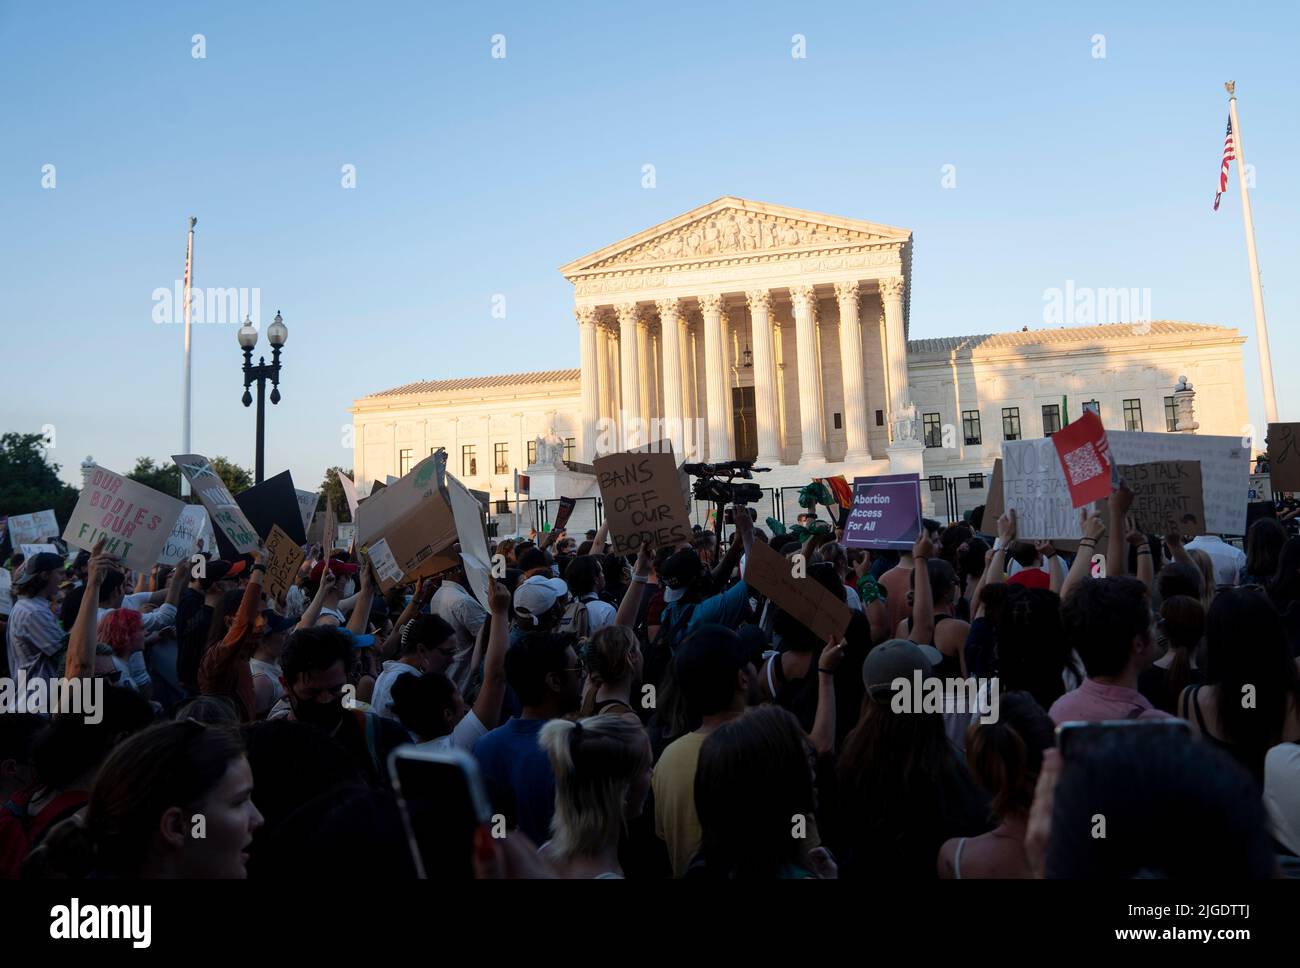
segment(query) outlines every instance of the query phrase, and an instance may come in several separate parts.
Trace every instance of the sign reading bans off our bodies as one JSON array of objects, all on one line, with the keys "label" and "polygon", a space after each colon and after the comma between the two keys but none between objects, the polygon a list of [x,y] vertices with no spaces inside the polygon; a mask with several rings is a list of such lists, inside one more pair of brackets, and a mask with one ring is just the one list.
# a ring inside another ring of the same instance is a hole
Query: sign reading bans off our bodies
[{"label": "sign reading bans off our bodies", "polygon": [[675,458],[670,453],[620,453],[597,458],[594,465],[615,554],[637,553],[643,545],[654,548],[675,546],[690,540],[691,534],[688,511],[682,496]]}]

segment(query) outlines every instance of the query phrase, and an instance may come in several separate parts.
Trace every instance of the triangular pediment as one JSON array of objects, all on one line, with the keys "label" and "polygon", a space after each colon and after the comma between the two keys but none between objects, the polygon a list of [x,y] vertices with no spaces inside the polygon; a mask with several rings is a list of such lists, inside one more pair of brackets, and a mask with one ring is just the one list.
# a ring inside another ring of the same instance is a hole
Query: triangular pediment
[{"label": "triangular pediment", "polygon": [[731,197],[724,197],[601,249],[561,267],[561,272],[567,277],[627,267],[679,264],[869,244],[907,243],[911,238],[910,230]]}]

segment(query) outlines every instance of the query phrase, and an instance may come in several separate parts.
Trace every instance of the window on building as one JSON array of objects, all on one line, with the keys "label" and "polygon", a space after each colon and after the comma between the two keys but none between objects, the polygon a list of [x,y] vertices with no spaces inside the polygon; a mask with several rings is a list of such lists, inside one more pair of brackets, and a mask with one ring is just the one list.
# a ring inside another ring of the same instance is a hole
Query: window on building
[{"label": "window on building", "polygon": [[1081,415],[1091,411],[1095,413],[1100,418],[1102,415],[1100,402],[1096,400],[1089,400],[1091,401],[1086,401],[1082,404]]},{"label": "window on building", "polygon": [[877,409],[875,412],[875,422],[876,426],[884,426],[883,414],[883,410]]},{"label": "window on building", "polygon": [[536,464],[537,458],[537,443],[536,439],[532,439],[527,442],[527,462],[529,466]]},{"label": "window on building", "polygon": [[945,490],[945,478],[941,475],[932,475],[928,478],[929,486],[930,492],[939,492]]},{"label": "window on building", "polygon": [[509,474],[508,443],[494,443],[494,473],[498,475]]},{"label": "window on building", "polygon": [[1002,408],[1002,427],[1004,440],[1021,440],[1021,431],[1019,407]]},{"label": "window on building", "polygon": [[1042,405],[1043,435],[1048,438],[1061,429],[1060,418],[1060,404]]},{"label": "window on building", "polygon": [[833,415],[833,425],[836,430],[842,429],[842,414],[836,411]]},{"label": "window on building", "polygon": [[1164,408],[1167,432],[1176,432],[1177,428],[1177,408],[1174,396],[1166,396],[1164,399]]},{"label": "window on building", "polygon": [[567,437],[564,442],[563,460],[571,462],[576,461],[576,438]]},{"label": "window on building", "polygon": [[982,473],[972,473],[968,475],[968,487],[971,489],[983,489],[985,475]]},{"label": "window on building", "polygon": [[924,413],[923,418],[923,426],[925,446],[929,448],[937,448],[942,446],[942,432],[939,413]]},{"label": "window on building", "polygon": [[462,476],[477,476],[477,469],[475,451],[475,445],[464,445],[462,448]]},{"label": "window on building", "polygon": [[404,476],[411,470],[413,458],[413,449],[401,449],[399,452],[399,477]]},{"label": "window on building", "polygon": [[964,439],[966,445],[978,445],[982,443],[980,412],[976,410],[962,411],[962,416]]},{"label": "window on building", "polygon": [[1143,425],[1140,399],[1125,399],[1123,403],[1125,431],[1143,431]]}]

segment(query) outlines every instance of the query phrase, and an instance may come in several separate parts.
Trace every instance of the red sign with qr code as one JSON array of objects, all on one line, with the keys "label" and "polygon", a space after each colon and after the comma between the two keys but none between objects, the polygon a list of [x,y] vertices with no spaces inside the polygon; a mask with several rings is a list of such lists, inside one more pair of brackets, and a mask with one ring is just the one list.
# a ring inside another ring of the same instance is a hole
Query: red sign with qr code
[{"label": "red sign with qr code", "polygon": [[1098,415],[1090,409],[1080,418],[1054,434],[1052,439],[1063,470],[1074,509],[1107,497],[1112,492],[1112,464],[1105,429]]}]

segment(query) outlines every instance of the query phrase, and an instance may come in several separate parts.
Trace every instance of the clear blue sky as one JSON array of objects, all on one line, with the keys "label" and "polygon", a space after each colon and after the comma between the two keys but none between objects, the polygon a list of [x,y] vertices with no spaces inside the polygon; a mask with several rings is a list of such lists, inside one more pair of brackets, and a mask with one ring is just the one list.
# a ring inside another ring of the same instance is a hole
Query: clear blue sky
[{"label": "clear blue sky", "polygon": [[[198,215],[196,286],[260,287],[263,326],[280,309],[290,329],[281,405],[268,411],[268,475],[289,466],[300,486],[316,486],[326,465],[353,463],[340,433],[355,397],[414,380],[578,365],[571,287],[555,269],[575,257],[726,194],[908,227],[915,232],[913,335],[952,335],[1042,326],[1044,289],[1066,285],[1150,288],[1153,317],[1235,325],[1250,337],[1245,364],[1252,421],[1264,423],[1236,175],[1218,213],[1210,211],[1227,114],[1223,80],[1236,78],[1247,156],[1258,172],[1253,199],[1282,418],[1300,419],[1300,389],[1292,378],[1300,281],[1287,268],[1300,261],[1296,41],[1300,20],[1295,3],[1090,4],[1068,11],[1049,4],[689,3],[24,3],[0,1],[0,308],[9,374],[0,430],[57,429],[54,456],[70,481],[85,455],[124,472],[140,454],[164,460],[179,448],[182,326],[154,324],[152,293],[182,276],[186,216]],[[193,448],[253,465],[254,413],[244,409],[234,326],[195,326]],[[356,165],[357,188],[340,188],[342,165]],[[941,166],[956,165],[957,189],[941,188]],[[807,58],[790,57],[794,33],[806,36]],[[506,295],[507,319],[490,315],[495,293]],[[657,187],[640,187],[645,163],[656,165]],[[506,58],[490,57],[495,33],[506,35]],[[206,58],[191,57],[193,34],[206,36]],[[41,188],[45,164],[55,165],[57,188]],[[1105,35],[1106,58],[1092,57],[1096,33]]]}]

